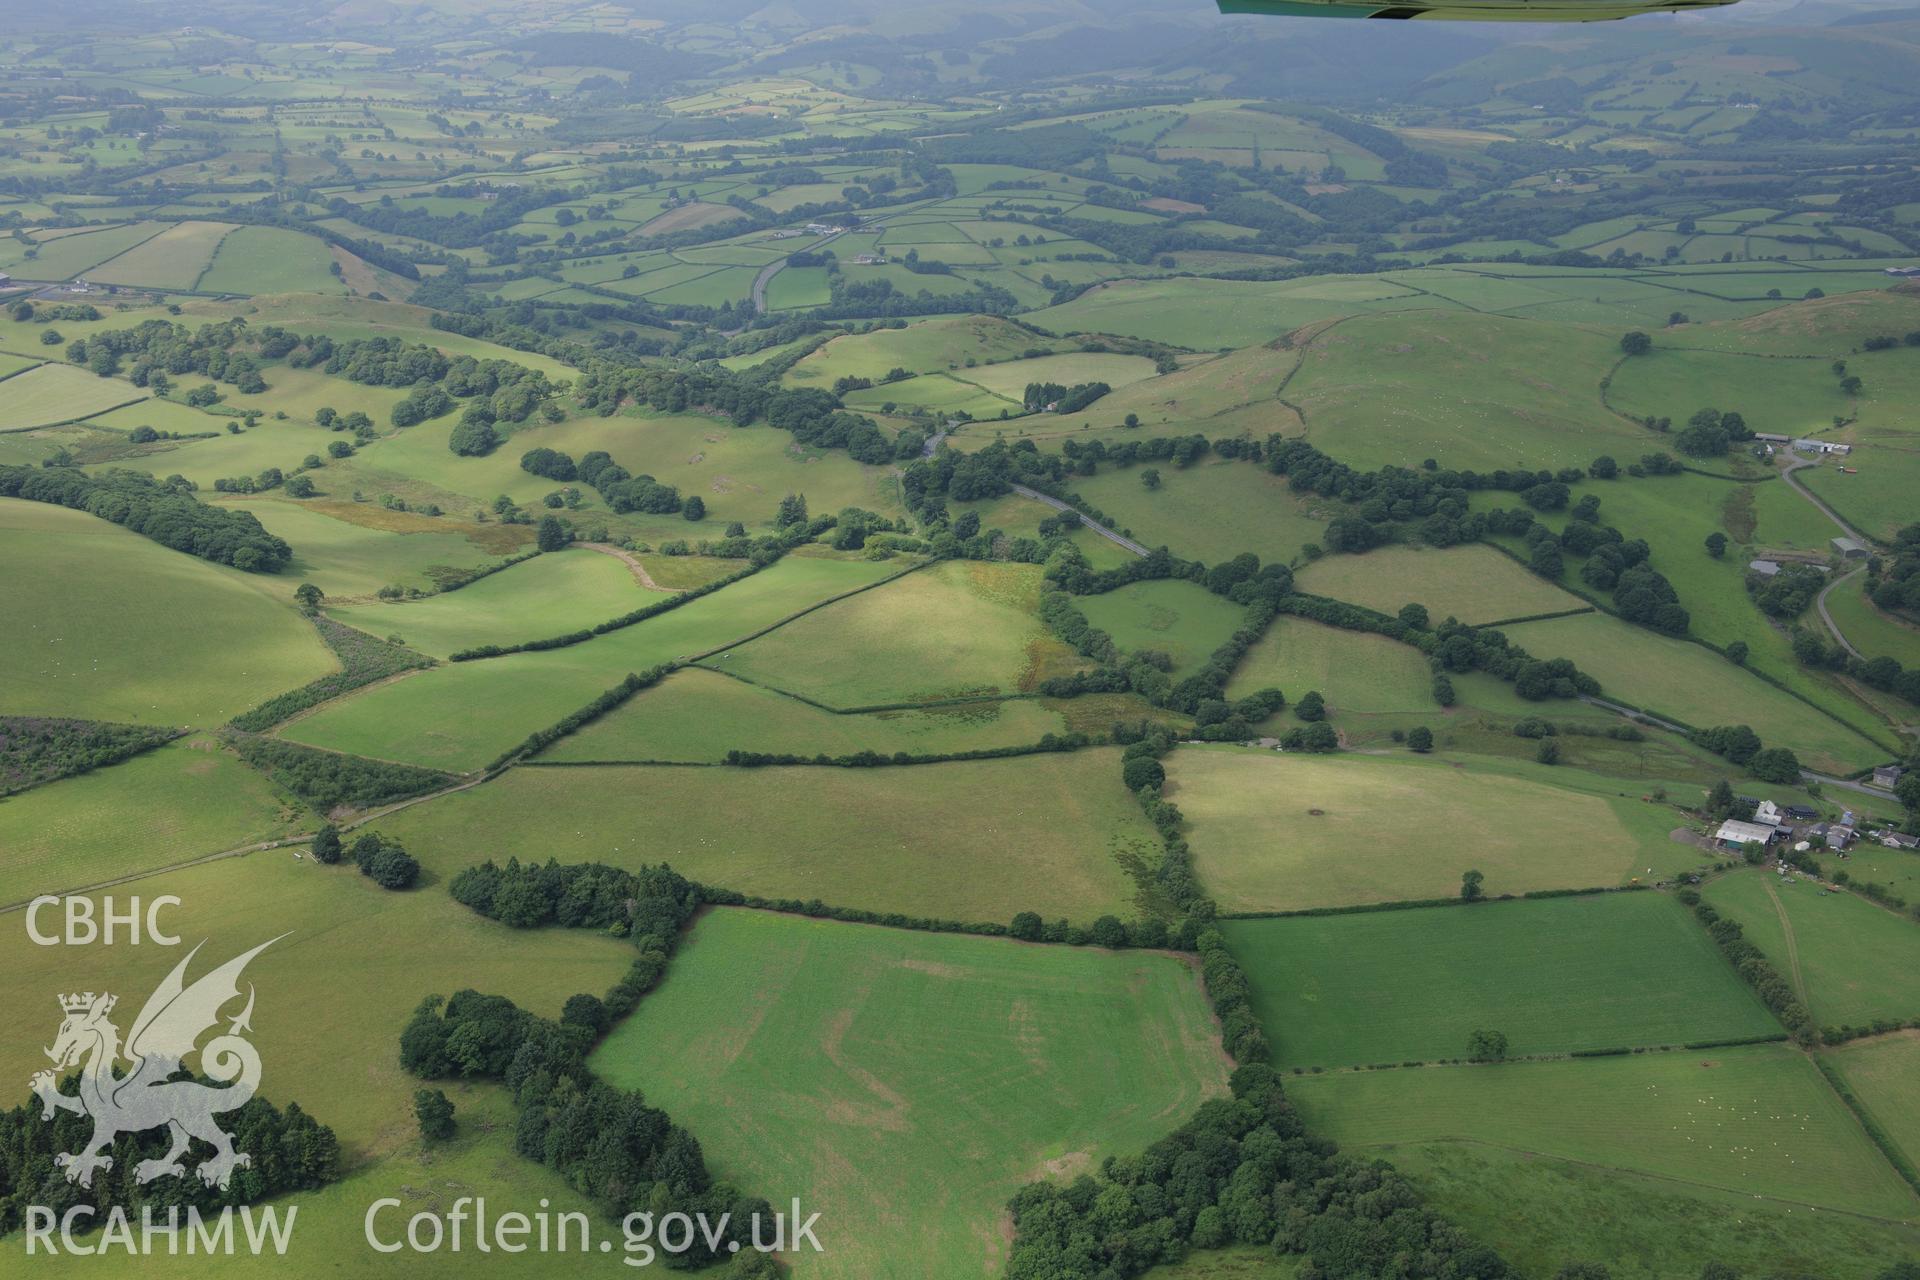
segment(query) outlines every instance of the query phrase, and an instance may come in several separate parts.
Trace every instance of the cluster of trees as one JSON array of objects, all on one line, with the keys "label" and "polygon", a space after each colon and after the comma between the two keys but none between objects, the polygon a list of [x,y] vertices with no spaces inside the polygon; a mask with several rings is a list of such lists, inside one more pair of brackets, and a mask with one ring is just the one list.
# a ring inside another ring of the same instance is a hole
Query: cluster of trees
[{"label": "cluster of trees", "polygon": [[1733,443],[1753,439],[1753,433],[1739,412],[1724,412],[1708,407],[1697,411],[1674,437],[1675,447],[1688,456],[1702,459],[1720,457],[1726,454]]},{"label": "cluster of trees", "polygon": [[190,484],[177,476],[162,482],[142,473],[116,469],[90,475],[71,467],[39,468],[0,466],[0,496],[48,503],[85,511],[127,528],[169,548],[249,572],[275,573],[285,566],[293,552],[285,541],[268,533],[251,512],[207,505],[192,497]]},{"label": "cluster of trees", "polygon": [[0,1189],[0,1235],[22,1229],[29,1205],[47,1207],[57,1218],[83,1205],[94,1211],[82,1224],[99,1225],[110,1206],[125,1209],[137,1224],[141,1210],[150,1208],[157,1223],[165,1223],[169,1208],[193,1208],[210,1217],[224,1207],[258,1202],[291,1192],[316,1190],[336,1180],[340,1169],[340,1145],[333,1131],[292,1102],[282,1109],[258,1095],[219,1119],[237,1148],[252,1156],[250,1165],[234,1169],[226,1187],[210,1186],[193,1174],[190,1154],[187,1177],[163,1177],[142,1185],[136,1178],[141,1162],[161,1159],[172,1145],[171,1131],[164,1126],[135,1133],[120,1133],[106,1150],[112,1165],[94,1170],[91,1188],[83,1188],[60,1176],[53,1162],[56,1154],[85,1150],[94,1130],[93,1117],[61,1110],[45,1121],[38,1099],[0,1112]]},{"label": "cluster of trees", "polygon": [[1768,616],[1781,619],[1792,619],[1802,615],[1830,579],[1827,575],[1811,565],[1792,563],[1781,566],[1779,573],[1769,577],[1751,572],[1746,575],[1747,588],[1757,607]]},{"label": "cluster of trees", "polygon": [[1894,537],[1891,557],[1874,557],[1869,563],[1868,593],[1875,604],[1884,610],[1920,615],[1920,523],[1904,526]]},{"label": "cluster of trees", "polygon": [[361,873],[388,890],[412,889],[418,881],[420,866],[397,839],[370,832],[360,835],[349,848],[345,846],[337,828],[329,823],[317,833],[310,847],[314,858],[325,865],[334,865],[349,855]]},{"label": "cluster of trees", "polygon": [[287,741],[229,729],[224,737],[244,760],[267,774],[321,813],[342,806],[363,808],[427,793],[448,785],[452,780],[449,775],[410,765],[370,759],[306,747]]},{"label": "cluster of trees", "polygon": [[1010,1202],[1016,1234],[1005,1274],[1009,1280],[1118,1280],[1184,1259],[1191,1250],[1242,1244],[1309,1258],[1312,1273],[1327,1280],[1352,1280],[1383,1275],[1471,1280],[1501,1280],[1512,1273],[1496,1253],[1473,1242],[1426,1206],[1417,1190],[1386,1162],[1341,1155],[1333,1144],[1309,1133],[1285,1095],[1279,1074],[1262,1063],[1239,1066],[1231,1078],[1231,1097],[1206,1102],[1191,1120],[1138,1155],[1110,1159],[1099,1172],[1066,1184],[1040,1180],[1023,1188]]},{"label": "cluster of trees", "polygon": [[1742,768],[1754,777],[1767,782],[1784,785],[1797,784],[1800,780],[1801,767],[1794,752],[1786,747],[1765,747],[1761,739],[1748,725],[1734,725],[1695,730],[1689,736],[1692,742]]},{"label": "cluster of trees", "polygon": [[1082,410],[1109,393],[1111,389],[1108,383],[1095,381],[1071,386],[1055,383],[1028,383],[1024,390],[1023,405],[1028,413],[1052,412],[1059,414],[1068,414]]},{"label": "cluster of trees", "polygon": [[179,732],[169,728],[48,717],[0,715],[0,798],[61,778],[74,776],[120,762],[172,740]]},{"label": "cluster of trees", "polygon": [[1808,667],[1842,672],[1874,688],[1893,694],[1920,706],[1920,667],[1906,669],[1897,659],[1886,655],[1870,658],[1857,657],[1837,642],[1828,642],[1823,633],[1808,629],[1795,629],[1791,643],[1797,661]]},{"label": "cluster of trees", "polygon": [[[194,373],[230,385],[243,394],[260,394],[268,389],[254,355],[235,348],[251,337],[244,318],[237,317],[195,329],[163,319],[148,320],[128,329],[102,331],[68,345],[67,359],[103,377],[122,373],[124,362],[132,362],[123,374],[135,384],[165,395],[177,378]],[[258,334],[259,355],[270,359],[287,353],[296,342],[284,331],[268,327]]]}]

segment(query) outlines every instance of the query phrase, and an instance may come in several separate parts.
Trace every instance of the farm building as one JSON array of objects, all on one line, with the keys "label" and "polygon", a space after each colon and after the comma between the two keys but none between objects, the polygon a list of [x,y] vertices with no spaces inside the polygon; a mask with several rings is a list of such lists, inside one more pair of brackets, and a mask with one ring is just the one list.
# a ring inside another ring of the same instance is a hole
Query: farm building
[{"label": "farm building", "polygon": [[1831,544],[1835,551],[1844,559],[1862,559],[1868,556],[1869,550],[1864,544],[1855,539],[1848,537],[1837,537],[1831,540]]},{"label": "farm building", "polygon": [[871,253],[865,253],[855,256],[853,262],[857,265],[881,265],[886,263],[887,259],[884,255]]},{"label": "farm building", "polygon": [[1891,790],[1899,781],[1904,774],[1904,769],[1897,765],[1887,765],[1875,769],[1872,776],[1872,785]]},{"label": "farm building", "polygon": [[1788,443],[1792,437],[1785,434],[1755,432],[1753,438],[1760,441],[1778,444]]},{"label": "farm building", "polygon": [[1904,267],[1889,267],[1884,269],[1886,275],[1901,278],[1920,278],[1920,266],[1906,266]]},{"label": "farm building", "polygon": [[1723,822],[1714,837],[1716,842],[1731,850],[1742,851],[1747,844],[1758,844],[1765,846],[1775,839],[1778,833],[1777,828],[1767,825],[1730,819]]},{"label": "farm building", "polygon": [[1809,438],[1799,438],[1792,442],[1794,450],[1806,453],[1845,456],[1851,453],[1851,445]]},{"label": "farm building", "polygon": [[1910,850],[1920,848],[1920,837],[1890,830],[1879,832],[1878,838],[1883,846],[1891,848]]},{"label": "farm building", "polygon": [[1778,575],[1781,570],[1781,565],[1776,561],[1768,559],[1754,559],[1748,566],[1750,572],[1765,577],[1772,577]]},{"label": "farm building", "polygon": [[1763,800],[1756,807],[1753,820],[1755,824],[1773,827],[1781,825],[1785,820],[1785,816],[1776,804],[1770,800]]}]

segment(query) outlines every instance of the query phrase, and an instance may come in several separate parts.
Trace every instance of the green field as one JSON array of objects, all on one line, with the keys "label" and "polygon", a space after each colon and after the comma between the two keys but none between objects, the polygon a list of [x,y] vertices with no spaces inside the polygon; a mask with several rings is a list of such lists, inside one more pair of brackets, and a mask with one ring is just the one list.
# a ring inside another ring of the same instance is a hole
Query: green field
[{"label": "green field", "polygon": [[912,373],[927,373],[960,367],[969,356],[979,361],[1015,359],[1028,349],[1053,345],[999,317],[969,316],[924,320],[903,328],[839,337],[797,363],[785,378],[788,384],[828,386],[844,375],[879,380],[897,367]]},{"label": "green field", "polygon": [[335,668],[333,656],[299,614],[274,600],[264,579],[181,554],[93,516],[64,508],[10,499],[0,501],[0,563],[7,564],[6,607],[0,609],[0,644],[10,659],[0,671],[0,704],[10,713],[72,716],[131,723],[213,726],[281,691],[299,686]]},{"label": "green field", "polygon": [[533,733],[571,714],[632,673],[711,650],[834,596],[875,581],[897,567],[882,563],[790,556],[764,572],[661,615],[583,643],[555,649],[450,665],[371,688],[286,725],[281,735],[314,746],[456,770],[476,769]]},{"label": "green field", "polygon": [[6,379],[0,397],[0,431],[12,431],[87,418],[111,408],[146,398],[146,392],[118,379],[104,378],[67,364],[49,363]]},{"label": "green field", "polygon": [[[1305,619],[1280,614],[1235,669],[1227,691],[1230,698],[1244,697],[1263,688],[1279,688],[1293,702],[1308,691],[1320,691],[1337,726],[1344,726],[1347,715],[1429,712],[1436,719],[1448,713],[1432,701],[1432,675],[1420,651],[1382,636],[1345,631]],[[1287,722],[1283,710],[1268,728]]]},{"label": "green field", "polygon": [[1302,326],[1360,311],[1432,308],[1436,301],[1379,277],[1308,277],[1280,282],[1243,282],[1194,279],[1125,280],[1091,289],[1072,302],[1034,312],[1028,317],[1032,322],[1057,333],[1089,332],[1122,334],[1205,350],[1248,346],[1272,340]]},{"label": "green field", "polygon": [[1482,1027],[1505,1033],[1513,1056],[1657,1045],[1768,1035],[1780,1029],[1684,908],[1663,895],[1645,892],[1315,917],[1223,921],[1221,930],[1248,973],[1256,1012],[1267,1030],[1278,1065],[1345,1066],[1464,1058],[1469,1032]]},{"label": "green field", "polygon": [[1862,1107],[1898,1147],[1911,1165],[1920,1165],[1920,1033],[1908,1031],[1860,1040],[1826,1052],[1826,1060],[1838,1068]]},{"label": "green field", "polygon": [[1908,669],[1920,665],[1920,628],[1881,611],[1865,597],[1865,577],[1857,577],[1836,586],[1826,598],[1827,609],[1843,634],[1862,652],[1870,656],[1892,656]]},{"label": "green field", "polygon": [[1088,924],[1103,912],[1130,917],[1135,893],[1127,868],[1158,856],[1151,830],[1121,783],[1116,750],[1103,749],[1000,760],[882,768],[790,767],[746,770],[676,766],[519,768],[481,787],[413,807],[383,821],[433,871],[448,874],[485,855],[632,865],[664,861],[701,882],[767,897],[823,900],[830,905],[1000,923],[1024,909]]},{"label": "green field", "polygon": [[126,286],[190,291],[210,263],[216,250],[227,235],[237,229],[230,224],[189,221],[175,224],[127,252],[93,269],[92,274],[96,280]]},{"label": "green field", "polygon": [[1214,564],[1251,550],[1265,562],[1292,563],[1306,544],[1320,542],[1327,524],[1342,508],[1293,495],[1284,477],[1271,476],[1262,468],[1242,462],[1201,463],[1183,470],[1161,466],[1162,488],[1150,492],[1141,484],[1141,468],[1106,468],[1093,477],[1074,480],[1072,489],[1106,515],[1112,525],[1148,547],[1168,546],[1178,555]]},{"label": "green field", "polygon": [[1007,1238],[995,1227],[1007,1199],[1027,1180],[1089,1171],[1108,1155],[1132,1155],[1222,1089],[1225,1068],[1204,1003],[1187,965],[1165,954],[1029,947],[1001,940],[923,934],[722,909],[701,918],[662,986],[594,1053],[593,1068],[614,1084],[639,1088],[694,1131],[719,1174],[782,1203],[796,1193],[821,1212],[823,1254],[797,1258],[795,1275],[853,1280],[994,1274],[1004,1262]]},{"label": "green field", "polygon": [[1749,724],[1768,744],[1791,747],[1811,769],[1846,773],[1885,759],[1886,750],[1802,702],[1754,677],[1704,647],[1665,637],[1602,613],[1506,627],[1508,638],[1539,658],[1568,658],[1602,683],[1604,695],[1690,725]]},{"label": "green field", "polygon": [[1429,456],[1452,468],[1583,466],[1600,453],[1637,457],[1649,439],[1645,430],[1608,412],[1599,400],[1598,385],[1619,355],[1616,333],[1502,317],[1428,312],[1407,315],[1365,317],[1325,329],[1312,340],[1287,394],[1306,417],[1309,438],[1317,447],[1358,468],[1388,465],[1419,467]]},{"label": "green field", "polygon": [[458,650],[484,644],[508,644],[581,630],[668,597],[639,587],[629,566],[613,556],[580,549],[561,554],[547,554],[512,566],[455,591],[413,602],[332,607],[329,616],[377,636],[402,635],[409,646],[441,659]]},{"label": "green field", "polygon": [[[111,891],[120,910],[128,893],[181,899],[160,920],[189,945],[207,939],[193,974],[270,938],[280,938],[248,967],[246,976],[258,992],[251,1037],[265,1062],[261,1092],[279,1105],[295,1101],[338,1132],[347,1169],[362,1168],[393,1153],[417,1150],[419,1136],[410,1101],[417,1082],[401,1070],[395,1048],[402,1027],[423,996],[470,987],[507,996],[537,1013],[554,1018],[572,993],[605,991],[631,964],[632,948],[586,931],[513,932],[456,904],[432,878],[412,893],[383,890],[348,865],[326,868],[283,848],[175,871]],[[114,991],[136,1005],[180,961],[184,948],[150,946],[35,947],[15,916],[0,939],[0,961],[12,980],[0,995],[0,1012],[31,1032],[8,1044],[0,1068],[22,1080],[45,1059],[40,1049],[57,1025],[51,993],[76,985]],[[537,1166],[514,1157],[496,1165],[487,1182],[510,1196],[521,1186],[545,1187]],[[356,1229],[367,1205],[357,1201],[350,1210]]]},{"label": "green field", "polygon": [[220,505],[241,507],[253,513],[268,531],[288,541],[295,551],[286,571],[273,584],[288,594],[302,582],[313,582],[338,607],[348,598],[370,599],[383,585],[428,590],[435,586],[429,567],[472,570],[496,563],[506,552],[524,549],[525,526],[484,525],[389,511],[375,505],[253,496],[242,499],[224,499]]},{"label": "green field", "polygon": [[[1803,1055],[1784,1046],[1753,1046],[1554,1062],[1337,1074],[1292,1081],[1290,1092],[1308,1122],[1355,1151],[1394,1158],[1400,1149],[1455,1146],[1657,1177],[1680,1193],[1707,1188],[1847,1214],[1913,1222],[1920,1218],[1920,1202],[1869,1142],[1856,1121]],[[1560,1210],[1569,1221],[1583,1216],[1577,1198]],[[1551,1219],[1529,1232],[1545,1238],[1555,1230]],[[1481,1211],[1499,1214],[1497,1200]],[[1631,1259],[1643,1269],[1652,1259]]]},{"label": "green field", "polygon": [[299,808],[276,796],[269,782],[205,736],[175,742],[111,767],[30,790],[0,803],[0,905],[19,903],[43,893],[61,892],[303,831],[312,821]]},{"label": "green field", "polygon": [[314,236],[270,226],[240,226],[222,241],[207,270],[194,286],[199,292],[251,295],[299,292],[344,293],[345,285],[328,271],[333,259],[326,244]]},{"label": "green field", "polygon": [[1880,1017],[1902,1020],[1920,1017],[1920,923],[1851,893],[1825,894],[1811,877],[1795,876],[1788,882],[1767,871],[1752,871],[1715,880],[1706,891],[1709,902],[1742,925],[1745,937],[1765,952],[1778,971],[1797,989],[1819,1026],[1865,1025]]},{"label": "green field", "polygon": [[1798,475],[1803,484],[1869,537],[1890,541],[1900,529],[1914,522],[1912,495],[1920,480],[1920,459],[1915,456],[1916,437],[1909,433],[1865,442],[1845,460],[1857,474],[1847,474],[1830,465],[1806,469]]},{"label": "green field", "polygon": [[860,752],[931,754],[1033,744],[1047,734],[1067,731],[1067,716],[1039,701],[1027,699],[839,716],[763,687],[699,668],[688,668],[545,752],[542,760],[716,762],[735,749],[803,756],[854,754]]},{"label": "green field", "polygon": [[707,666],[841,709],[1030,690],[1040,680],[1084,666],[1073,652],[1046,632],[1034,614],[1041,583],[1038,566],[948,560],[810,614],[747,644],[712,656]]},{"label": "green field", "polygon": [[1074,601],[1093,626],[1108,633],[1123,654],[1151,650],[1167,654],[1173,660],[1172,675],[1177,679],[1196,672],[1242,623],[1247,609],[1192,582],[1181,580],[1159,580],[1134,583],[1103,594],[1081,597]]},{"label": "green field", "polygon": [[[1167,795],[1186,815],[1198,875],[1224,911],[1272,911],[1456,896],[1465,870],[1481,870],[1488,895],[1556,889],[1599,888],[1666,877],[1700,864],[1701,852],[1667,838],[1681,818],[1671,809],[1599,790],[1604,780],[1566,770],[1479,758],[1467,763],[1438,757],[1340,755],[1328,757],[1229,748],[1181,749],[1169,760]],[[1597,794],[1554,784],[1567,774],[1582,778]],[[1562,827],[1579,831],[1575,839],[1555,840],[1541,834]]]},{"label": "green field", "polygon": [[1433,623],[1452,617],[1475,627],[1508,619],[1585,608],[1585,602],[1546,581],[1489,546],[1466,546],[1439,551],[1390,546],[1358,555],[1334,555],[1321,558],[1300,570],[1295,581],[1300,590],[1363,606],[1391,615],[1410,602],[1425,606]]}]

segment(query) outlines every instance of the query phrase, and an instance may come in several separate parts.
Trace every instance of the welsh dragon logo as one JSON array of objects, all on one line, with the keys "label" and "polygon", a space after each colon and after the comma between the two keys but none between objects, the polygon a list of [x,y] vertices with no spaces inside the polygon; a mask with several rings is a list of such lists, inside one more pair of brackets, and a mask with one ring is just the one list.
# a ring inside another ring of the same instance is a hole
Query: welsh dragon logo
[{"label": "welsh dragon logo", "polygon": [[[33,1075],[30,1087],[43,1103],[43,1119],[51,1119],[57,1109],[92,1117],[96,1128],[80,1152],[55,1156],[68,1182],[90,1189],[95,1170],[111,1170],[114,1158],[104,1153],[118,1135],[168,1127],[173,1145],[163,1157],[139,1162],[135,1180],[142,1185],[164,1176],[185,1177],[187,1170],[180,1160],[195,1137],[213,1147],[216,1154],[194,1170],[205,1185],[226,1188],[236,1167],[251,1167],[250,1155],[235,1151],[230,1137],[215,1123],[214,1116],[238,1109],[254,1096],[262,1074],[258,1052],[241,1034],[249,1031],[255,996],[249,983],[246,1004],[224,1032],[197,1048],[200,1036],[219,1021],[221,1009],[240,996],[239,979],[247,964],[277,938],[244,953],[186,986],[185,973],[199,946],[190,951],[145,1002],[123,1046],[119,1029],[110,1018],[118,997],[90,992],[60,996],[64,1017],[53,1046],[44,1051],[56,1066]],[[225,1087],[170,1079],[186,1058],[198,1054],[201,1073]],[[60,1093],[57,1075],[83,1062],[76,1095]],[[132,1066],[124,1074],[115,1069],[123,1055]]]}]

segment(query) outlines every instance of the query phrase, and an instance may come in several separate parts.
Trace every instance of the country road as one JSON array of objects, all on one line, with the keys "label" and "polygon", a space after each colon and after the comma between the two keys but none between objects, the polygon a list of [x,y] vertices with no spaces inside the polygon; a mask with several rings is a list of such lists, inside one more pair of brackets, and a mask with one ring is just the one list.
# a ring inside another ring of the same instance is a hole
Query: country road
[{"label": "country road", "polygon": [[1053,508],[1058,511],[1075,514],[1081,523],[1103,537],[1136,555],[1144,557],[1149,553],[1147,548],[1115,531],[1076,511],[1069,504],[1022,485],[1015,484],[1011,487],[1015,493]]},{"label": "country road", "polygon": [[[760,269],[752,285],[751,296],[753,311],[756,316],[766,314],[766,290],[772,279],[788,265],[788,257],[782,257]],[[842,230],[823,237],[812,245],[806,252],[814,252],[846,232]]]},{"label": "country road", "polygon": [[1837,579],[1828,582],[1817,595],[1815,605],[1818,615],[1836,641],[1853,657],[1861,659],[1866,658],[1843,633],[1830,614],[1827,605],[1828,596],[1836,588],[1865,572],[1864,566]]}]

